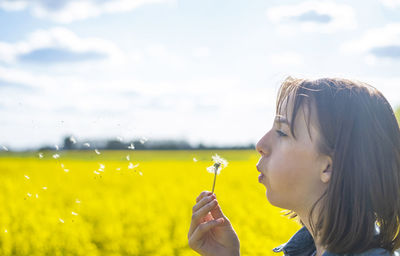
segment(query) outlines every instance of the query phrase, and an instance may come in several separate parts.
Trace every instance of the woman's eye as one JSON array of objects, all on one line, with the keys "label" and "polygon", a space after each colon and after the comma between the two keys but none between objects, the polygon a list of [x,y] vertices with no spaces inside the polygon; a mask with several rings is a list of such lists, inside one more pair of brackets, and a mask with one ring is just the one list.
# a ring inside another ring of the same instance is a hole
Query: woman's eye
[{"label": "woman's eye", "polygon": [[286,134],[279,130],[276,130],[276,131],[278,135],[278,136],[282,137],[287,136]]}]

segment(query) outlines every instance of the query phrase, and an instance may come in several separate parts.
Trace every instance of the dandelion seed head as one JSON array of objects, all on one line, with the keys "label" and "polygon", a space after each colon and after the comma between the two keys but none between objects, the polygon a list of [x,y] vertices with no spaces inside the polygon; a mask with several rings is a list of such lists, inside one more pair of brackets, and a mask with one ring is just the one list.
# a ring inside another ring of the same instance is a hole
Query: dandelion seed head
[{"label": "dandelion seed head", "polygon": [[61,156],[59,154],[55,154],[52,156],[54,159],[57,159]]},{"label": "dandelion seed head", "polygon": [[77,213],[72,211],[71,214],[77,216],[79,214]]},{"label": "dandelion seed head", "polygon": [[27,179],[30,179],[30,177],[26,175],[23,176]]},{"label": "dandelion seed head", "polygon": [[100,155],[101,154],[98,149],[96,149],[94,150],[97,155]]},{"label": "dandelion seed head", "polygon": [[82,145],[89,148],[90,147],[90,143],[85,143]]},{"label": "dandelion seed head", "polygon": [[43,157],[43,153],[39,153],[38,155],[41,160]]},{"label": "dandelion seed head", "polygon": [[225,168],[228,164],[228,161],[222,158],[217,154],[216,153],[213,157],[212,155],[212,158],[214,162],[214,163],[218,163],[221,164],[221,168]]},{"label": "dandelion seed head", "polygon": [[59,217],[59,221],[62,223],[64,223],[64,220],[60,218]]},{"label": "dandelion seed head", "polygon": [[219,156],[220,155],[215,154],[212,158],[214,162],[215,163],[211,166],[207,167],[207,171],[211,173],[216,173],[217,175],[221,173],[219,172],[228,165],[228,162],[224,159]]}]

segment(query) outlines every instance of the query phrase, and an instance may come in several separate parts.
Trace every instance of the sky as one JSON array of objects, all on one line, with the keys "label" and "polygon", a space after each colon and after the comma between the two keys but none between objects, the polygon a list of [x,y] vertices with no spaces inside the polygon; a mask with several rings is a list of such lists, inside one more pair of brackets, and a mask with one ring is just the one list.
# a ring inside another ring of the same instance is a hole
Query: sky
[{"label": "sky", "polygon": [[62,143],[64,136],[72,135],[77,141],[120,138],[127,141],[135,138],[160,139],[183,139],[195,145],[199,142],[210,145],[234,145],[255,144],[272,126],[278,89],[283,80],[288,76],[313,79],[325,77],[341,77],[366,82],[380,90],[395,109],[400,105],[400,0],[313,1],[265,0],[240,1],[206,0],[198,1],[188,0],[0,0],[0,145],[17,150]]}]

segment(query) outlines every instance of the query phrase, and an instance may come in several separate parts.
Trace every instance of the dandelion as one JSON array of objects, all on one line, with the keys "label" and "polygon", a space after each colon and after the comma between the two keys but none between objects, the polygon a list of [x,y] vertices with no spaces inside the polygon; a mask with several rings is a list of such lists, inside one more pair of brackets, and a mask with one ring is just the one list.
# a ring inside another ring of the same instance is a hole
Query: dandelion
[{"label": "dandelion", "polygon": [[130,156],[128,155],[127,154],[126,158],[129,162],[130,160]]},{"label": "dandelion", "polygon": [[90,147],[90,143],[85,143],[82,145],[89,148]]},{"label": "dandelion", "polygon": [[59,217],[59,221],[62,223],[64,223],[64,220],[60,218]]},{"label": "dandelion", "polygon": [[215,154],[212,158],[214,162],[214,165],[207,167],[207,171],[211,173],[214,173],[214,180],[212,189],[212,193],[214,193],[214,191],[216,179],[217,174],[219,174],[221,170],[227,166],[228,164],[228,163],[225,159],[221,158],[218,154]]},{"label": "dandelion", "polygon": [[101,154],[98,149],[96,149],[94,150],[97,155],[100,155]]},{"label": "dandelion", "polygon": [[71,214],[77,216],[79,214],[77,213],[72,211]]},{"label": "dandelion", "polygon": [[43,157],[43,153],[39,153],[38,155],[41,160]]},{"label": "dandelion", "polygon": [[195,162],[199,161],[195,158],[193,158],[193,161]]},{"label": "dandelion", "polygon": [[24,176],[25,178],[29,180],[31,178],[29,176],[25,175]]},{"label": "dandelion", "polygon": [[55,154],[52,156],[54,159],[57,159],[61,156],[59,154]]},{"label": "dandelion", "polygon": [[9,151],[9,150],[6,146],[2,145],[3,150],[5,151]]},{"label": "dandelion", "polygon": [[128,149],[132,149],[132,150],[136,148],[134,147],[133,143],[131,143],[129,147],[128,145]]}]

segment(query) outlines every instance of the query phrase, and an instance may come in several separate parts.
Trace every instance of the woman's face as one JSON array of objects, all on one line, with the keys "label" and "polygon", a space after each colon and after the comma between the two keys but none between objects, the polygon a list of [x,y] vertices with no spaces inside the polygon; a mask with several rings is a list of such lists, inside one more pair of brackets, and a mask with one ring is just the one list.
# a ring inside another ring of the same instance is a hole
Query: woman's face
[{"label": "woman's face", "polygon": [[[257,151],[262,155],[256,167],[263,176],[260,181],[266,188],[266,194],[267,198],[271,204],[281,208],[288,209],[299,212],[311,206],[322,194],[325,190],[330,177],[324,171],[329,163],[326,158],[319,155],[317,150],[316,143],[319,138],[319,133],[317,129],[315,112],[312,105],[311,110],[310,124],[311,141],[307,128],[307,121],[308,113],[307,108],[300,107],[297,113],[294,126],[295,140],[290,131],[290,126],[285,122],[291,118],[292,112],[292,99],[286,105],[285,100],[282,106],[281,111],[276,118],[272,128],[260,139],[256,146]],[[284,116],[286,107],[288,116]]]}]

